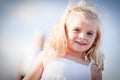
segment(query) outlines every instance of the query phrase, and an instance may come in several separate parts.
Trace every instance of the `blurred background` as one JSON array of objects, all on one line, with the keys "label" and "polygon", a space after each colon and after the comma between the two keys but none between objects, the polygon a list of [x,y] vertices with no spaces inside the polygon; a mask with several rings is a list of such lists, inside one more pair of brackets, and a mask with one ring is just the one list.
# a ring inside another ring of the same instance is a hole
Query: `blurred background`
[{"label": "blurred background", "polygon": [[[46,40],[54,25],[61,17],[67,5],[68,1],[66,0],[0,0],[0,80],[16,80],[16,78],[17,74],[21,71],[21,67],[25,65],[27,66],[29,65],[23,64],[21,64],[24,60],[28,58],[29,59],[25,61],[29,61],[30,65],[34,58],[39,52],[42,48],[42,46],[45,40]],[[100,9],[100,16],[102,24],[102,33],[103,37],[102,42],[101,49],[105,56],[105,69],[103,72],[103,80],[119,80],[120,78],[119,73],[120,75],[120,68],[119,70],[120,64],[119,65],[120,55],[120,28],[119,24],[120,18],[119,13],[120,15],[119,4],[120,4],[119,0],[87,0],[87,1],[95,3]]]}]

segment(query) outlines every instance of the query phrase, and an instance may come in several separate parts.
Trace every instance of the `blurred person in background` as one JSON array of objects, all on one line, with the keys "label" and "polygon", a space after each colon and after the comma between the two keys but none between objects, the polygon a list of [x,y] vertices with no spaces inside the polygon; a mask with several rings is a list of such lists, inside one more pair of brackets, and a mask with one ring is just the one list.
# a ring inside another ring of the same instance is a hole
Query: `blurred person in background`
[{"label": "blurred person in background", "polygon": [[18,74],[16,76],[16,80],[22,80],[31,67],[32,64],[35,58],[41,51],[43,47],[44,41],[44,37],[42,32],[38,30],[37,30],[33,33],[32,37],[33,35],[33,39],[32,43],[33,41],[32,46],[32,52],[23,54],[20,61],[18,68]]}]

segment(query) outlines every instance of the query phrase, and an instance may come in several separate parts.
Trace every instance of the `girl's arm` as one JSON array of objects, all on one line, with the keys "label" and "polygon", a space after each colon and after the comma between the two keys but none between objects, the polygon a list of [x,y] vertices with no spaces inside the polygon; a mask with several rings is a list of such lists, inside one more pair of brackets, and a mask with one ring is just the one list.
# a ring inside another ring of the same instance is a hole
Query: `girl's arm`
[{"label": "girl's arm", "polygon": [[34,62],[32,67],[23,80],[40,80],[40,79],[42,75],[42,71],[43,73],[44,67],[41,59],[41,55],[38,55],[35,61],[36,62]]},{"label": "girl's arm", "polygon": [[102,71],[98,71],[97,65],[93,64],[91,67],[92,80],[102,80]]}]

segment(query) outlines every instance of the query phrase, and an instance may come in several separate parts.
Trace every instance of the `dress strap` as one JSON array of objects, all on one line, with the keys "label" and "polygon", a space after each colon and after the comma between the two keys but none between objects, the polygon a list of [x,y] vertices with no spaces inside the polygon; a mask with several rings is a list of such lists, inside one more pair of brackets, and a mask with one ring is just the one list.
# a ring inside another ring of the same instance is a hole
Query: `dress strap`
[{"label": "dress strap", "polygon": [[92,58],[89,64],[90,68],[92,65],[93,63],[94,65],[94,60]]}]

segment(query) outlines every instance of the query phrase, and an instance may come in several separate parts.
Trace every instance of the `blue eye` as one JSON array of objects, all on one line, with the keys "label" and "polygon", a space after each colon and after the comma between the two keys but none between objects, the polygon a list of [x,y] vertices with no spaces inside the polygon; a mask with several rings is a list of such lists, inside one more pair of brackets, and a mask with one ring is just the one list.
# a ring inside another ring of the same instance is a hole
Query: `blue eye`
[{"label": "blue eye", "polygon": [[90,32],[89,32],[86,34],[92,36],[94,34]]},{"label": "blue eye", "polygon": [[76,32],[80,32],[80,30],[78,29],[73,30]]}]

